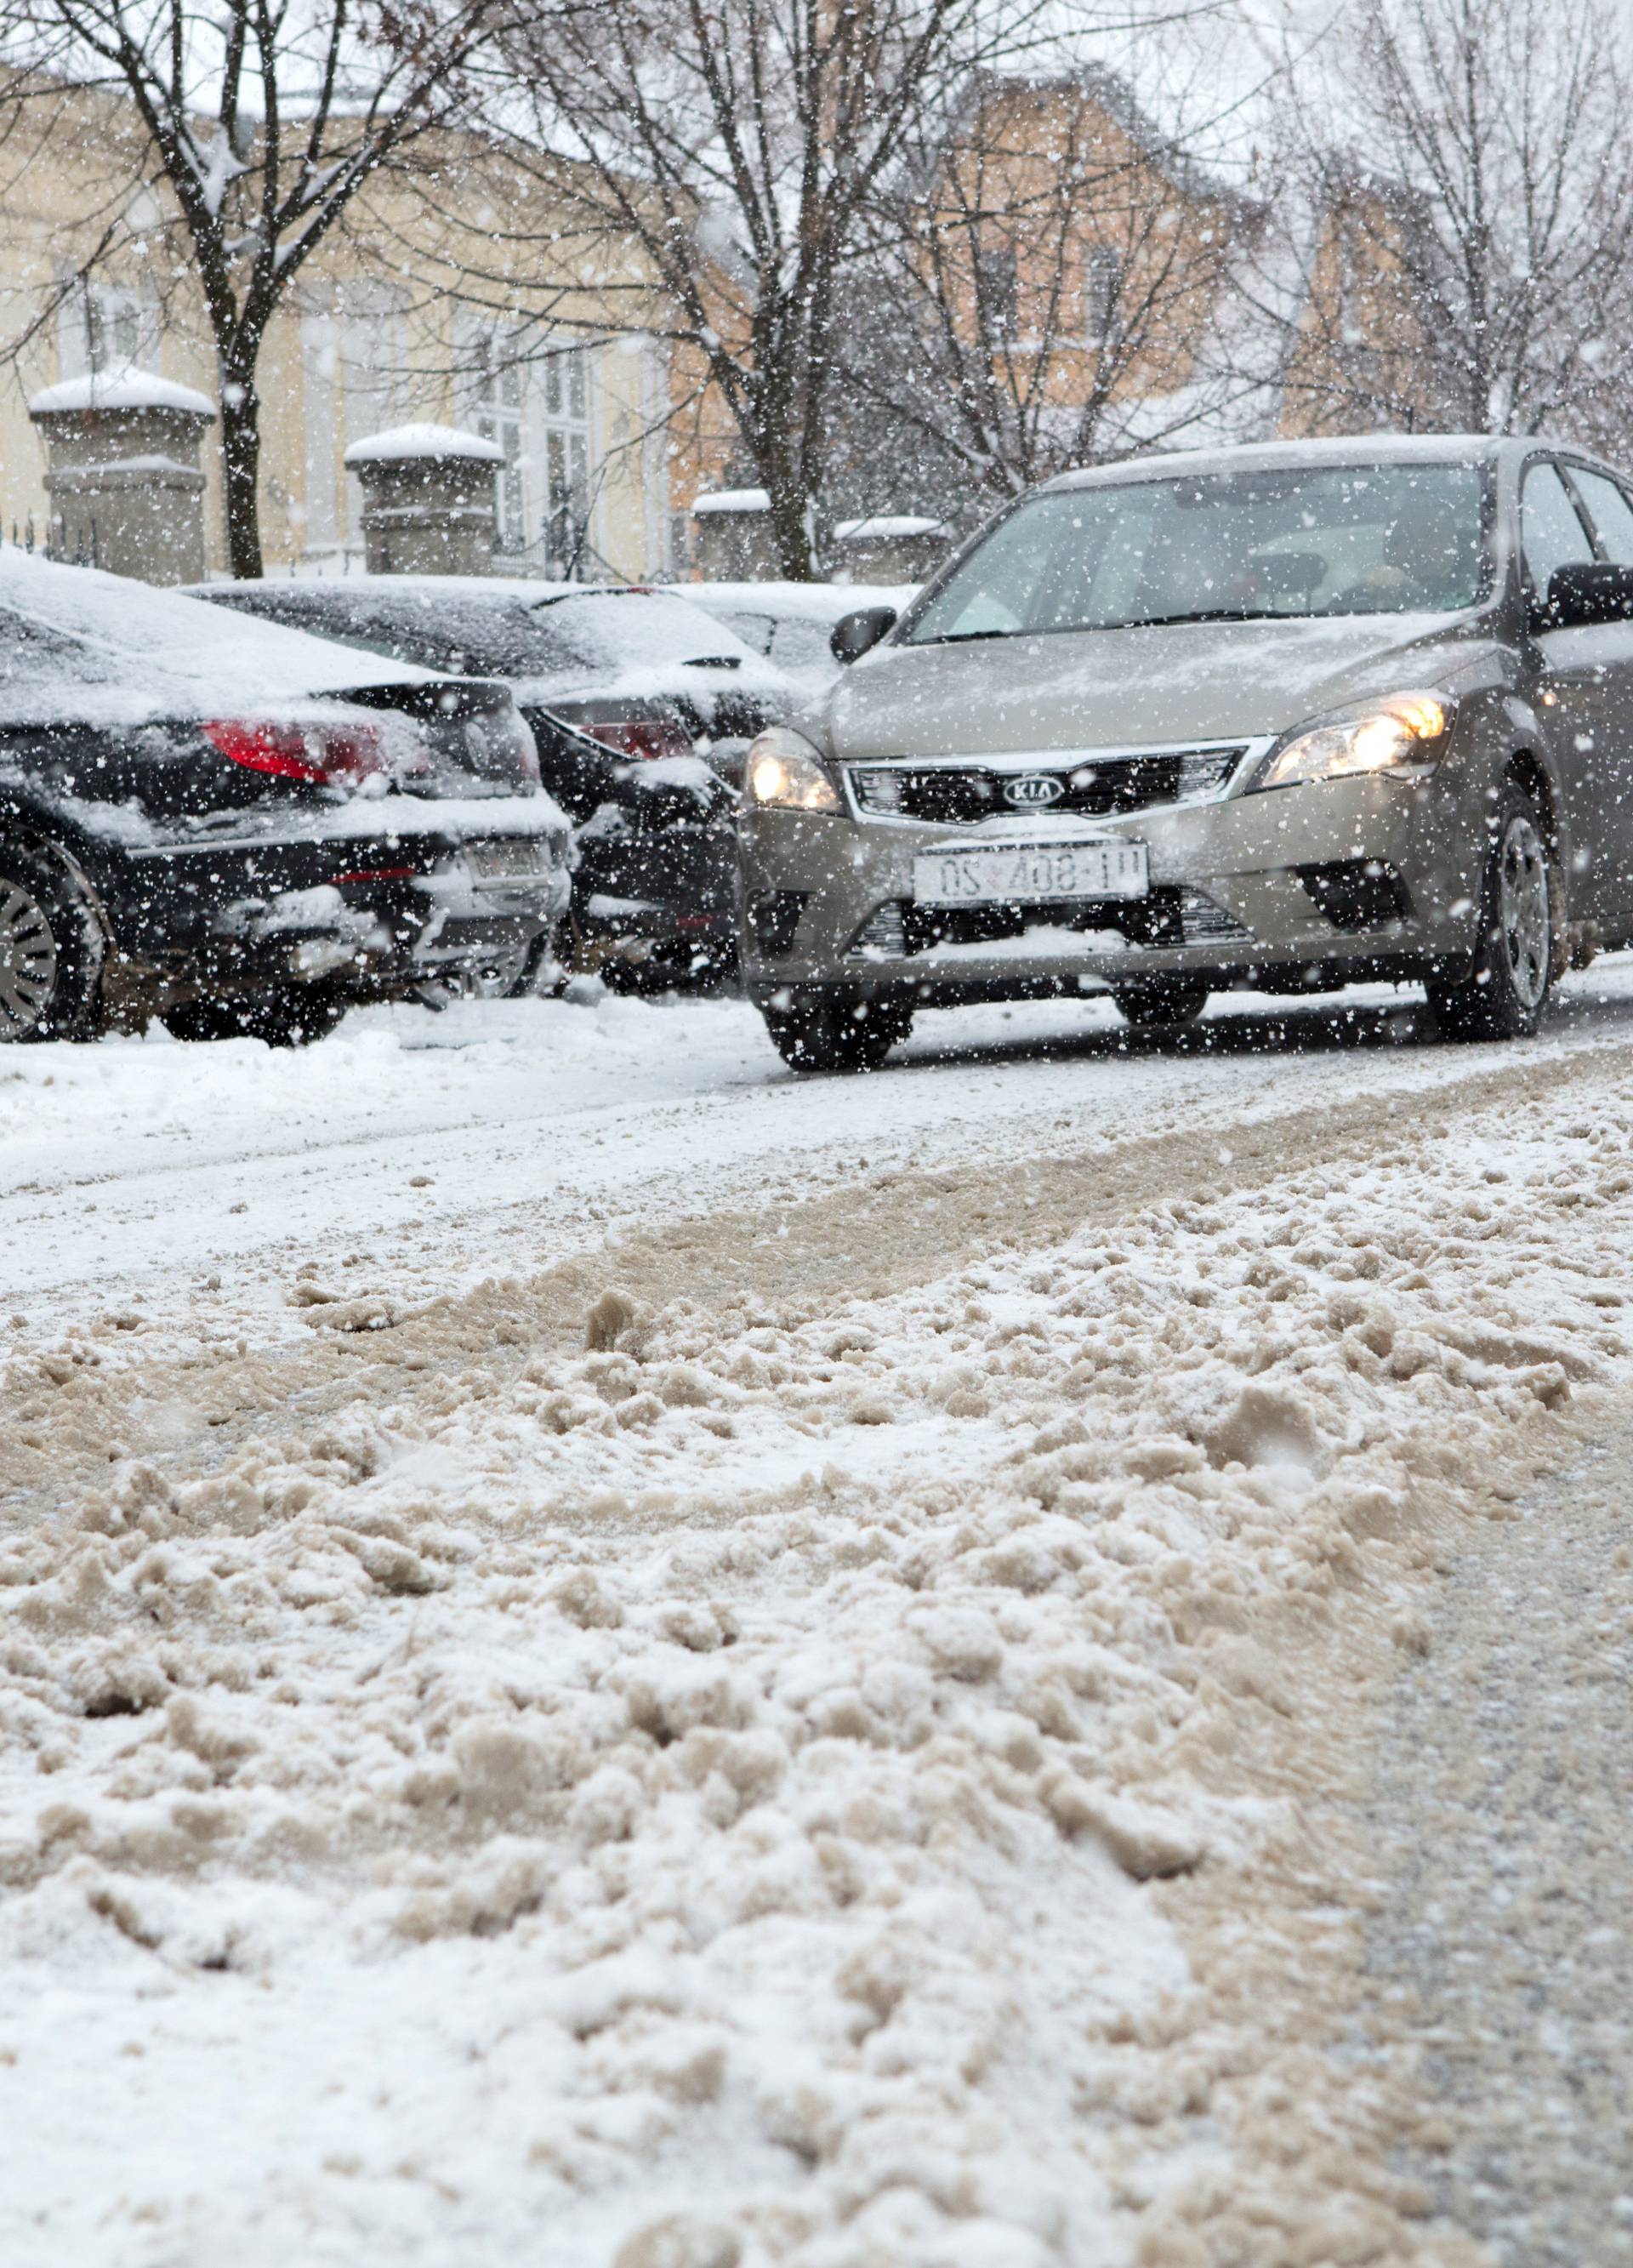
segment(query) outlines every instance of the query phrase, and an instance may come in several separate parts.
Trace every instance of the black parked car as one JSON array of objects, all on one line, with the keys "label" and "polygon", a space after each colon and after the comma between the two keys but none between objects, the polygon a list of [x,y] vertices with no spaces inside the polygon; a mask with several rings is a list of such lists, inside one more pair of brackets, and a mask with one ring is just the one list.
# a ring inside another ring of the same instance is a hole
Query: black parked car
[{"label": "black parked car", "polygon": [[228,616],[189,598],[90,570],[48,563],[0,547],[0,1040],[80,1036],[158,1014],[183,1038],[247,1033],[287,1042],[326,1030],[351,1003],[459,983],[519,990],[550,953],[570,899],[568,821],[540,784],[533,739],[505,688],[364,659],[298,633]]},{"label": "black parked car", "polygon": [[748,740],[798,703],[794,687],[725,626],[667,592],[635,586],[568,585],[494,578],[357,576],[322,581],[262,581],[200,587],[198,596],[381,655],[443,672],[505,680],[535,733],[544,782],[578,828],[573,915],[581,946],[611,969],[622,964],[668,981],[727,967],[734,955],[735,787]]}]

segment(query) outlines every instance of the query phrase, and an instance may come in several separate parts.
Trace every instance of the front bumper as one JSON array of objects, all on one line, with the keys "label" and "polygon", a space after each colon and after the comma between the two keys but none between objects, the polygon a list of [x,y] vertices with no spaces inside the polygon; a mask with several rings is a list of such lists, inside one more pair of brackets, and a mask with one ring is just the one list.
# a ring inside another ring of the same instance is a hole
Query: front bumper
[{"label": "front bumper", "polygon": [[722,952],[732,944],[737,923],[737,841],[734,823],[669,823],[659,828],[582,830],[577,838],[577,866],[574,880],[574,917],[581,940],[592,946],[641,943]]},{"label": "front bumper", "polygon": [[[743,968],[750,995],[763,1004],[785,989],[841,988],[864,997],[908,990],[926,1005],[1088,991],[1163,976],[1206,976],[1215,988],[1318,989],[1372,976],[1409,976],[1467,958],[1474,944],[1484,840],[1477,784],[1446,769],[1425,783],[1383,777],[1320,783],[1085,820],[1005,819],[956,827],[762,807],[745,810],[739,828]],[[1011,908],[996,922],[933,917],[914,906],[913,859],[923,851],[992,842],[1057,839],[1118,836],[1147,845],[1151,895],[1146,901]]]}]

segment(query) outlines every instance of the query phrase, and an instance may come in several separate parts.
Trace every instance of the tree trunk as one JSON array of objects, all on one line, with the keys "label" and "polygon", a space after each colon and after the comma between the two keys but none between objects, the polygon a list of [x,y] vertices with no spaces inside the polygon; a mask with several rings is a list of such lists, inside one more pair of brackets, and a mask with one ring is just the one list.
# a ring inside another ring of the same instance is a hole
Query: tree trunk
[{"label": "tree trunk", "polygon": [[259,521],[260,400],[253,375],[237,375],[224,364],[221,387],[222,450],[226,543],[230,572],[235,579],[260,578],[263,567]]},{"label": "tree trunk", "polygon": [[806,583],[819,579],[813,546],[809,502],[798,485],[788,479],[785,472],[781,478],[775,477],[767,482],[770,503],[770,530],[780,572],[784,579]]}]

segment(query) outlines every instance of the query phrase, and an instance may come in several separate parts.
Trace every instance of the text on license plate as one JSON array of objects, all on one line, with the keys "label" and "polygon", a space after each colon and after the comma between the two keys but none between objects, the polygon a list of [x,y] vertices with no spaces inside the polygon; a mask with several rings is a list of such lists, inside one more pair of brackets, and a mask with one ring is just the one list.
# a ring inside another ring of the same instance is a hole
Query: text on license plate
[{"label": "text on license plate", "polygon": [[914,901],[930,906],[1144,898],[1149,888],[1147,846],[1140,843],[1100,840],[1087,842],[1053,842],[952,848],[917,855],[913,866]]}]

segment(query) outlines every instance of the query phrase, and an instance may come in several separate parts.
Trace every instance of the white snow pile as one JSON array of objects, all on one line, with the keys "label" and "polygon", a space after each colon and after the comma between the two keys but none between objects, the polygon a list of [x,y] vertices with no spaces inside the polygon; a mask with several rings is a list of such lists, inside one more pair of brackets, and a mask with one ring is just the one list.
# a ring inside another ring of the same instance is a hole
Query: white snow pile
[{"label": "white snow pile", "polygon": [[[647,1313],[610,1285],[576,1354],[537,1351],[525,1281],[394,1320],[404,1395],[253,1446],[188,1481],[134,1466],[14,1543],[0,1565],[0,1954],[11,1980],[0,2033],[11,2264],[529,2261],[545,2268],[1095,2268],[1136,2257],[1145,2215],[1218,2156],[1232,2044],[1210,2036],[1152,1881],[1273,1853],[1284,1821],[1217,1793],[1217,1743],[1233,1712],[1275,1686],[1254,1627],[1277,1602],[1340,1600],[1423,1479],[1489,1473],[1582,1382],[1618,1372],[1632,1175],[1628,1077],[1606,1074],[1598,1098],[1436,1144],[1403,1124],[1400,1150],[1357,1171],[1295,1171],[1258,1190],[1194,1190],[1057,1250],[990,1261],[894,1297],[761,1297]],[[312,1272],[290,1286],[318,1330],[369,1324]]]}]

